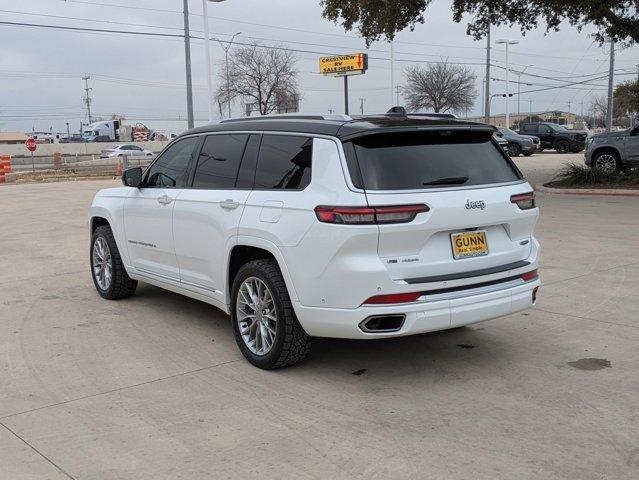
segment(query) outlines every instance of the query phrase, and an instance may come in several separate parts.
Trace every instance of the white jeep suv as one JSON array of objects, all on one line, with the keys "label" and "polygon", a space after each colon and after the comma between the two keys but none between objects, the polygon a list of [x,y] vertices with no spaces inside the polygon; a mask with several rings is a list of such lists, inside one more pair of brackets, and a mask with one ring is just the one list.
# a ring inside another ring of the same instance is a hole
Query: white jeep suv
[{"label": "white jeep suv", "polygon": [[537,272],[539,246],[532,232],[538,216],[533,190],[507,155],[494,143],[492,126],[455,120],[390,114],[371,117],[278,116],[230,120],[188,131],[171,142],[147,169],[133,168],[123,172],[123,187],[98,191],[89,212],[91,237],[90,258],[94,283],[101,297],[114,300],[132,295],[139,280],[209,303],[230,314],[238,347],[252,364],[267,369],[295,364],[308,354],[312,337],[368,339],[402,336],[458,327],[516,312],[533,306],[540,281]]}]

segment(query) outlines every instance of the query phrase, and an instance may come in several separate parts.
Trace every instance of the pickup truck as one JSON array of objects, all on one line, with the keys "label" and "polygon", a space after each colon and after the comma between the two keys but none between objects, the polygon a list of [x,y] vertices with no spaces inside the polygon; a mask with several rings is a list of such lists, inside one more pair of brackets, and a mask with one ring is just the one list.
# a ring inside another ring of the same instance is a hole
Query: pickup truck
[{"label": "pickup truck", "polygon": [[587,136],[587,132],[574,130],[570,130],[560,125],[548,122],[532,122],[530,123],[522,123],[518,132],[520,135],[532,135],[536,136],[540,139],[541,145],[540,150],[547,149],[554,149],[559,153],[567,153],[571,152],[576,153],[580,152],[584,149]]}]

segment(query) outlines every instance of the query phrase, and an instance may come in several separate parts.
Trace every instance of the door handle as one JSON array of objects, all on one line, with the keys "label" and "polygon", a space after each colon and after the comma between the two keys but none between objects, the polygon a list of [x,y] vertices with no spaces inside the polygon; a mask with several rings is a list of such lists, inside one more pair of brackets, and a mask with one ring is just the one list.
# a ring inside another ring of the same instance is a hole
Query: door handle
[{"label": "door handle", "polygon": [[227,210],[231,210],[235,209],[239,207],[239,203],[234,201],[230,199],[226,199],[225,201],[220,202],[220,206],[225,209]]},{"label": "door handle", "polygon": [[166,205],[170,204],[173,200],[173,198],[172,198],[167,195],[163,195],[163,196],[157,198],[157,200],[160,204],[165,205]]}]

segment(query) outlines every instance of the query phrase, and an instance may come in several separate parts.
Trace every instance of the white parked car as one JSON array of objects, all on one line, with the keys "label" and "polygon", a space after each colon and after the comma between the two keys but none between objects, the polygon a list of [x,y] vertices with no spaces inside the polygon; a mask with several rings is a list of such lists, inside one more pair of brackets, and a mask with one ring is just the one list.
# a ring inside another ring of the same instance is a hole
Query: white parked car
[{"label": "white parked car", "polygon": [[130,157],[138,157],[142,156],[149,157],[153,156],[153,152],[151,151],[132,144],[121,144],[108,149],[103,149],[101,152],[100,158],[121,157],[125,156]]},{"label": "white parked car", "polygon": [[517,312],[533,306],[540,281],[537,273],[539,245],[532,232],[539,215],[533,190],[504,151],[495,143],[492,126],[456,120],[402,118],[395,115],[351,119],[347,117],[279,116],[231,120],[190,130],[172,141],[147,169],[134,168],[124,171],[122,187],[98,191],[89,213],[91,240],[91,271],[98,293],[107,300],[132,296],[139,280],[207,302],[230,314],[237,344],[246,358],[261,369],[292,365],[307,356],[313,336],[364,339],[387,338],[453,328]]}]

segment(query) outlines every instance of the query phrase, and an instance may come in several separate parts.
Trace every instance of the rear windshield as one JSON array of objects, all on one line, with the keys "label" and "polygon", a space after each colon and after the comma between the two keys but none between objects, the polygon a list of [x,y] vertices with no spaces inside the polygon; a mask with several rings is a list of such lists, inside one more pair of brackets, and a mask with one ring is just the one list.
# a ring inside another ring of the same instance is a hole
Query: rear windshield
[{"label": "rear windshield", "polygon": [[516,181],[522,178],[521,174],[515,166],[491,140],[491,132],[455,131],[423,131],[377,134],[361,137],[344,144],[352,181],[355,186],[371,190],[409,190],[458,186],[484,185]]}]

